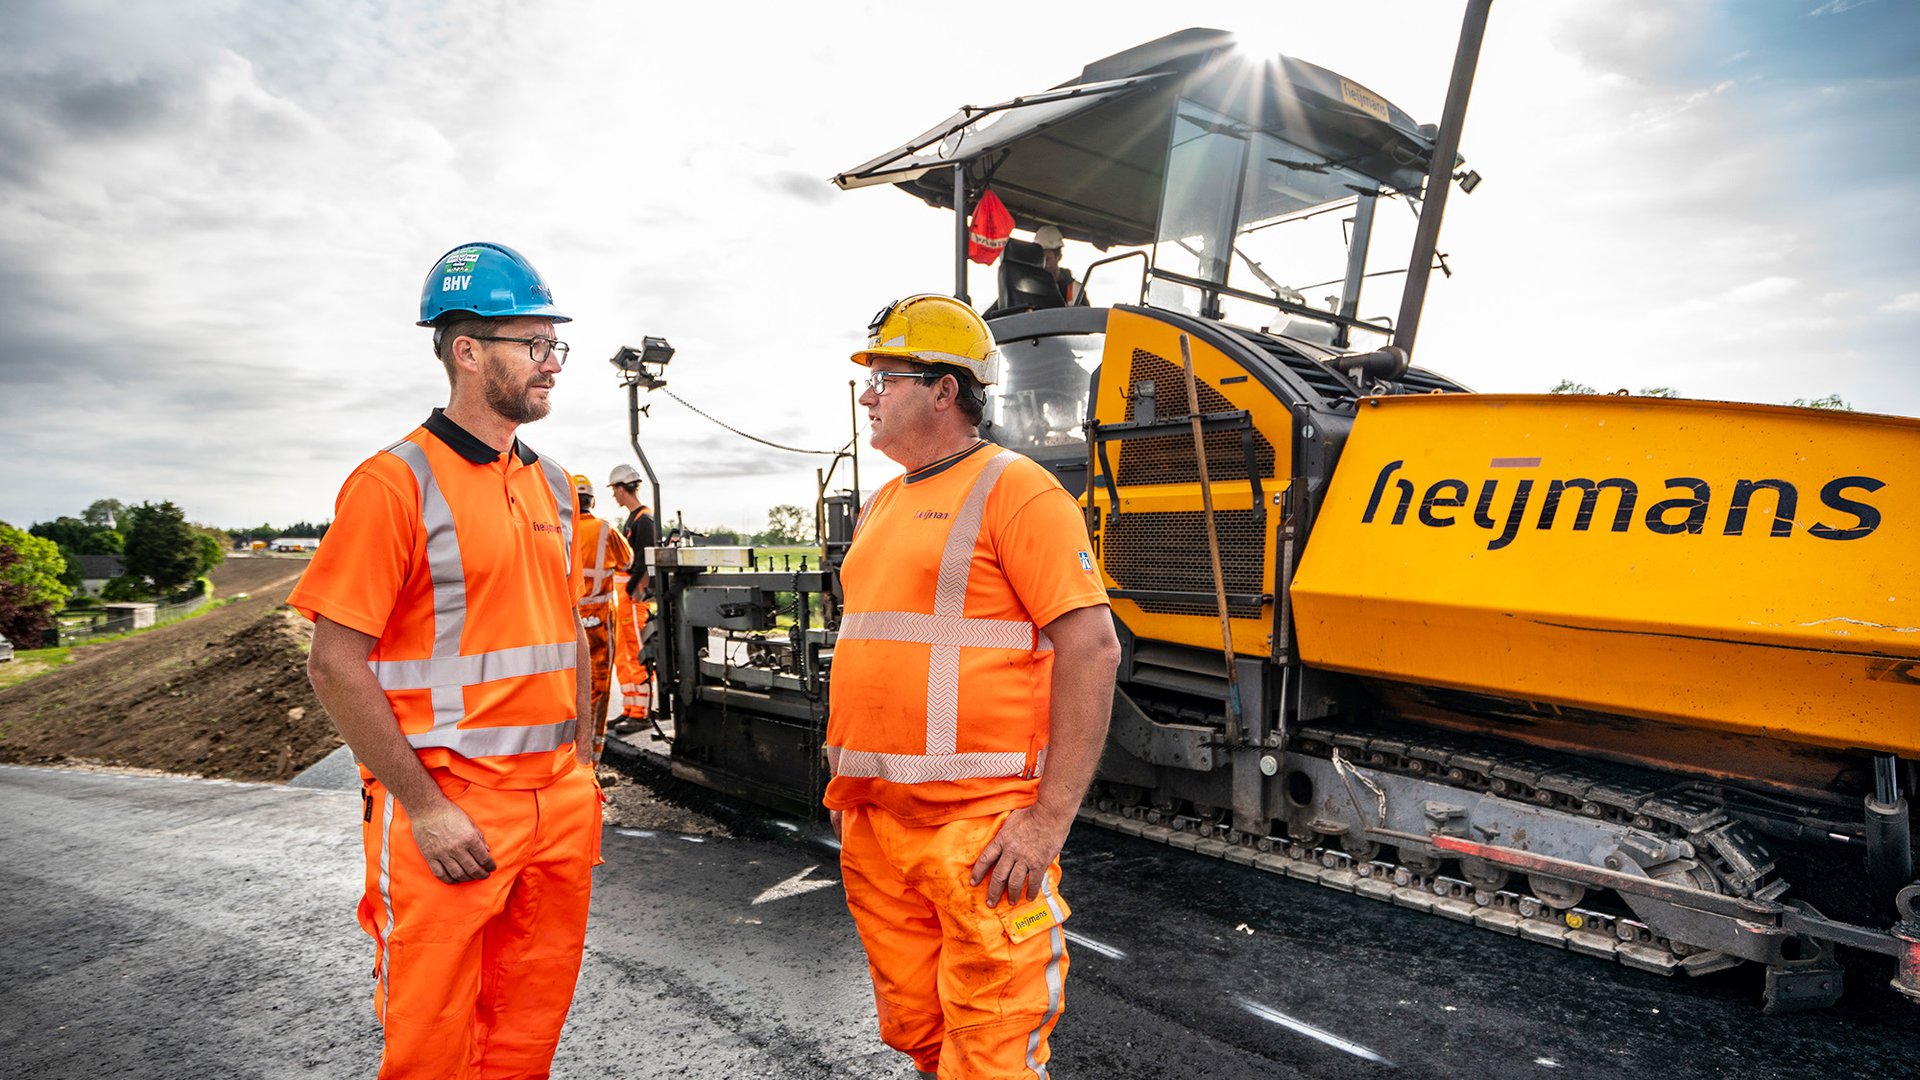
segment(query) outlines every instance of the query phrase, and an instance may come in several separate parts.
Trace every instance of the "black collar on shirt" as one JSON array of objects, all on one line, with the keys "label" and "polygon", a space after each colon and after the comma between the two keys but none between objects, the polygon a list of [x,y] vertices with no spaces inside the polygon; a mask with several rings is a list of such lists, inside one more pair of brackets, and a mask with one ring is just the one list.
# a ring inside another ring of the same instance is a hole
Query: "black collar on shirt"
[{"label": "black collar on shirt", "polygon": [[960,451],[905,476],[903,482],[909,484],[926,480],[938,475],[990,444],[985,440],[981,440]]},{"label": "black collar on shirt", "polygon": [[[422,426],[462,457],[476,465],[491,464],[499,460],[501,453],[478,438],[447,417],[443,408],[436,407]],[[531,465],[538,461],[538,455],[515,437],[513,449],[523,465]]]}]

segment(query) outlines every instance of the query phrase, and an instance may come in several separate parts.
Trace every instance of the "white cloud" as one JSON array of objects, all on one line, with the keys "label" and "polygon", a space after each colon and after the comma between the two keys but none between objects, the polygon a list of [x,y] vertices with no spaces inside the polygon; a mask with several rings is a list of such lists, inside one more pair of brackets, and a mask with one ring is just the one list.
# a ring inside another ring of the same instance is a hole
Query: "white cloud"
[{"label": "white cloud", "polygon": [[1883,312],[1894,313],[1903,313],[1920,312],[1920,292],[1902,293],[1878,309]]},{"label": "white cloud", "polygon": [[1756,280],[1730,289],[1726,294],[1727,299],[1739,304],[1749,304],[1767,302],[1790,297],[1803,291],[1803,284],[1795,278],[1776,275]]},{"label": "white cloud", "polygon": [[[446,389],[412,311],[426,263],[457,241],[497,237],[529,253],[555,287],[575,347],[550,419],[526,431],[530,443],[596,478],[629,455],[625,401],[603,359],[646,333],[668,336],[681,351],[667,373],[675,393],[741,429],[796,446],[838,447],[851,431],[846,358],[882,300],[951,283],[951,218],[887,188],[841,193],[824,178],[903,140],[954,110],[1057,84],[1091,60],[1172,30],[1164,4],[1108,3],[1097,21],[1069,5],[1024,10],[1022,34],[961,64],[927,66],[897,42],[939,39],[950,27],[941,8],[779,6],[723,19],[583,0],[385,6],[185,0],[159,8],[76,0],[19,0],[0,23],[0,319],[13,331],[0,357],[0,428],[33,468],[0,493],[0,517],[26,522],[75,511],[96,497],[170,498],[212,523],[325,517],[346,470],[423,417]],[[1915,310],[1917,293],[1859,311],[1920,274],[1896,227],[1910,217],[1913,170],[1861,167],[1904,115],[1903,101],[1834,69],[1837,104],[1776,79],[1780,47],[1723,33],[1721,9],[1655,0],[1577,0],[1494,10],[1463,147],[1486,185],[1450,201],[1443,245],[1457,276],[1436,281],[1421,336],[1421,362],[1485,390],[1543,390],[1562,377],[1605,386],[1674,384],[1690,394],[1780,400],[1837,393],[1868,406],[1920,413],[1920,380],[1891,358],[1889,318]],[[1460,4],[1374,0],[1287,11],[1285,50],[1354,77],[1423,120],[1438,119]],[[770,504],[811,501],[816,459],[755,447],[657,394],[642,430],[669,504],[693,523],[759,527]],[[1179,9],[1192,25],[1271,26],[1271,4],[1200,2]],[[868,490],[894,470],[870,450],[861,461]],[[1810,34],[1799,10],[1778,34]],[[209,462],[231,479],[207,484]]]}]

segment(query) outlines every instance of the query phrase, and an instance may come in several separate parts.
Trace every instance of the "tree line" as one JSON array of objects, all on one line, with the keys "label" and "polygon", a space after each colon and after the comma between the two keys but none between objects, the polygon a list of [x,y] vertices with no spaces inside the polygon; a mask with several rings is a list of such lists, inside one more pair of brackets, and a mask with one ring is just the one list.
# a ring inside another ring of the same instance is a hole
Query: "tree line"
[{"label": "tree line", "polygon": [[37,643],[53,625],[55,614],[69,605],[94,602],[82,594],[82,556],[109,556],[119,558],[122,571],[103,586],[100,599],[108,602],[183,599],[197,593],[200,579],[221,563],[234,542],[226,531],[187,521],[184,512],[170,500],[130,505],[114,498],[93,501],[79,516],[65,515],[21,529],[0,521],[0,633],[15,642]]},{"label": "tree line", "polygon": [[790,504],[780,504],[769,509],[767,528],[758,532],[746,533],[725,526],[696,531],[708,542],[732,545],[761,546],[797,546],[817,543],[812,510]]}]

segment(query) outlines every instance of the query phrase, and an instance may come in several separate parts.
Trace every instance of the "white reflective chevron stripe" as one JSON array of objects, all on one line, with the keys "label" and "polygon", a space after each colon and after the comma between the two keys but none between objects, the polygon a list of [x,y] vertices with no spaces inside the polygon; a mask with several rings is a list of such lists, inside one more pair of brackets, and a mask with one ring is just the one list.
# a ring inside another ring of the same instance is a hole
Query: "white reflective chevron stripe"
[{"label": "white reflective chevron stripe", "polygon": [[885,753],[832,746],[826,748],[834,775],[911,783],[1039,775],[1044,750],[1030,772],[1025,751],[958,752],[961,649],[972,648],[1042,652],[1053,648],[1046,636],[1031,621],[966,618],[964,612],[974,554],[984,520],[986,502],[1002,474],[1019,456],[1004,449],[987,461],[955,516],[943,547],[932,613],[897,611],[851,612],[843,617],[838,639],[906,642],[929,645],[923,754]]},{"label": "white reflective chevron stripe", "polygon": [[[989,494],[1004,471],[1018,456],[1004,449],[990,459],[976,479],[952,525],[943,553],[936,589],[933,616],[956,620],[963,616],[973,554],[984,517],[984,508]],[[930,756],[953,755],[957,748],[960,681],[960,645],[935,645],[930,650],[927,687],[927,729],[925,751]]]},{"label": "white reflective chevron stripe", "polygon": [[937,755],[897,754],[850,750],[829,745],[826,750],[831,770],[837,776],[881,779],[896,783],[916,783],[970,779],[986,779],[1023,776],[1026,771],[1025,752],[980,752]]},{"label": "white reflective chevron stripe", "polygon": [[390,691],[469,686],[492,681],[575,669],[577,657],[577,642],[524,646],[465,656],[438,657],[420,660],[370,661],[369,665],[383,689]]},{"label": "white reflective chevron stripe", "polygon": [[1044,641],[1033,623],[1021,620],[968,619],[912,612],[879,611],[846,614],[843,618],[837,640],[872,640],[916,643],[937,646],[1026,650],[1035,650],[1037,641]]}]

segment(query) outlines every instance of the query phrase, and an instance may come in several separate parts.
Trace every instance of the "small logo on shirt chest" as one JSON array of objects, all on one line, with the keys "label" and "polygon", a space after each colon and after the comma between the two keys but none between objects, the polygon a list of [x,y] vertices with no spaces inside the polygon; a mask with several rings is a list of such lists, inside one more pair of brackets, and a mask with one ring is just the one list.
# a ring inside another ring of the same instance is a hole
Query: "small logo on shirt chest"
[{"label": "small logo on shirt chest", "polygon": [[531,527],[537,533],[557,533],[561,532],[560,526],[556,524],[544,522],[532,522]]},{"label": "small logo on shirt chest", "polygon": [[923,510],[916,513],[914,517],[919,520],[945,520],[950,518],[951,514],[944,512],[928,510]]}]

